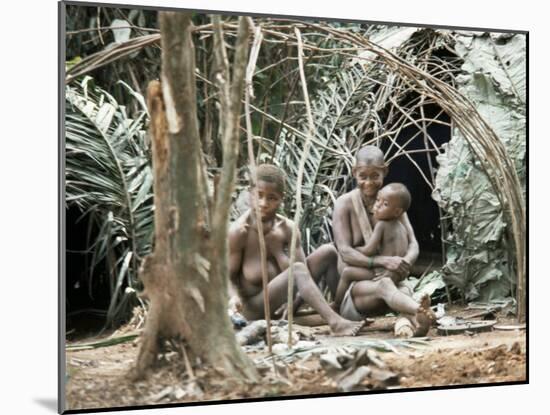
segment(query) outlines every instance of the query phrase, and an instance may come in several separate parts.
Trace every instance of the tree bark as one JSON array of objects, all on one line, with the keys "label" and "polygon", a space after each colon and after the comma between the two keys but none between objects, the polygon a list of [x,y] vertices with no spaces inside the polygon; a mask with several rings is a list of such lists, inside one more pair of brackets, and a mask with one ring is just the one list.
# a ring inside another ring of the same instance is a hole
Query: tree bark
[{"label": "tree bark", "polygon": [[[256,381],[257,373],[253,365],[237,344],[227,312],[227,255],[226,238],[218,238],[228,226],[228,215],[217,209],[229,209],[229,203],[217,203],[213,210],[218,212],[214,215],[209,210],[210,203],[202,159],[201,146],[196,110],[195,69],[195,54],[192,40],[190,15],[177,12],[163,12],[159,14],[162,42],[162,69],[161,82],[153,81],[148,86],[148,103],[151,120],[151,132],[153,144],[154,191],[155,195],[155,251],[144,260],[140,273],[145,288],[143,293],[150,299],[150,307],[134,374],[142,377],[156,360],[160,338],[184,339],[193,354],[224,374],[242,381]],[[244,31],[235,58],[246,61],[248,34]],[[234,180],[234,166],[224,164],[232,177],[225,178],[227,190],[231,191]],[[234,134],[225,138],[229,143],[239,137]],[[235,163],[235,157],[229,157],[228,163]],[[212,227],[212,216],[214,216],[216,227]],[[239,91],[242,96],[242,79]]]}]

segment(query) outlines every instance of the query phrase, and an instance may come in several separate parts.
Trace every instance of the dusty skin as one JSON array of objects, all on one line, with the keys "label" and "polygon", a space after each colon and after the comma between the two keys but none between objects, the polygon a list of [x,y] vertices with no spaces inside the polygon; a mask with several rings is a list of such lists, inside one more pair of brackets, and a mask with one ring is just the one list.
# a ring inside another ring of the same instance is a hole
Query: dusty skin
[{"label": "dusty skin", "polygon": [[[282,201],[284,191],[277,183],[259,179],[257,184],[258,200],[251,196],[251,204],[253,209],[257,202],[260,209],[266,247],[269,301],[272,313],[287,301],[289,265],[289,250],[293,226],[292,221],[276,213]],[[261,319],[264,315],[264,308],[258,232],[255,217],[252,211],[247,211],[232,224],[229,231],[230,279],[242,303],[243,314],[249,319]],[[336,250],[330,245],[322,246],[306,258],[298,238],[294,274],[295,286],[301,297],[326,320],[334,336],[347,336],[357,334],[365,322],[350,321],[338,315],[328,304],[315,283],[324,275],[329,279],[336,279]],[[262,170],[267,165],[260,165],[257,171],[261,179]],[[277,174],[273,169],[271,174]]]}]

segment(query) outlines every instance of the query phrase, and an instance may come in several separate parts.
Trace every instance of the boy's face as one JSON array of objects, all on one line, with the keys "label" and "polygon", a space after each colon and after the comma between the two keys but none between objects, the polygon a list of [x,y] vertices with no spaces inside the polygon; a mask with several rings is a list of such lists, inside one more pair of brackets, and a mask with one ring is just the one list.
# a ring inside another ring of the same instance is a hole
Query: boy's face
[{"label": "boy's face", "polygon": [[375,197],[378,192],[382,186],[386,171],[384,167],[375,166],[359,165],[354,168],[353,174],[357,182],[357,186],[365,197]]},{"label": "boy's face", "polygon": [[403,209],[400,207],[399,200],[398,196],[394,192],[387,188],[383,188],[383,189],[379,191],[373,209],[373,214],[375,219],[383,221],[386,220],[392,220],[396,219],[403,213]]},{"label": "boy's face", "polygon": [[[283,195],[278,190],[276,184],[268,182],[258,179],[257,186],[258,195],[257,204],[260,210],[262,221],[266,221],[272,219],[276,216],[277,211],[283,200]],[[251,205],[254,210],[256,206],[256,200],[254,196],[254,192],[251,192]]]}]

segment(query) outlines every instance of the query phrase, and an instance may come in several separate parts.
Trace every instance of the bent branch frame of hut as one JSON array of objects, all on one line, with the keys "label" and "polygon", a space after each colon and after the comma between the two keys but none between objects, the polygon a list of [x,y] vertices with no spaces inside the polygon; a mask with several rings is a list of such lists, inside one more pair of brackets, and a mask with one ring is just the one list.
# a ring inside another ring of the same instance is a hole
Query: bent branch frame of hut
[{"label": "bent branch frame of hut", "polygon": [[[278,23],[289,23],[289,27],[311,28],[332,35],[342,41],[351,44],[350,48],[337,49],[331,52],[356,59],[362,59],[356,52],[371,52],[414,92],[436,104],[451,117],[453,123],[467,143],[473,155],[479,163],[492,186],[504,212],[508,224],[507,229],[514,244],[514,255],[517,273],[516,299],[517,303],[517,317],[520,322],[525,321],[526,305],[526,214],[521,183],[513,162],[505,147],[494,131],[479,113],[473,103],[454,87],[419,67],[411,64],[401,57],[357,34],[334,28],[324,24],[318,24],[292,19],[271,19]],[[111,50],[99,52],[87,57],[67,71],[66,84],[71,83],[78,77],[130,54],[144,47],[159,44],[160,34],[153,34],[136,38],[121,44]],[[279,43],[282,39],[288,45],[297,46],[298,42],[292,30],[278,31],[271,26],[269,29],[262,28],[267,42],[270,38]],[[304,134],[290,126],[255,107],[251,106],[253,110],[274,121],[304,138]],[[370,141],[375,141],[385,138],[392,140],[392,145],[397,144],[391,137],[391,132],[385,131]],[[319,52],[330,52],[330,49],[321,49],[304,42],[303,49]],[[209,24],[193,28],[196,32],[208,33],[213,30]],[[233,24],[224,23],[223,27],[229,31],[236,29]],[[415,164],[408,151],[401,149],[400,155],[405,155]],[[429,179],[423,175],[419,166],[415,166],[429,185]],[[437,116],[429,122],[438,122]],[[409,124],[415,124],[414,120],[409,120]],[[374,61],[372,57],[365,61]],[[439,151],[433,142],[435,151]],[[403,128],[403,123],[397,132]]]}]

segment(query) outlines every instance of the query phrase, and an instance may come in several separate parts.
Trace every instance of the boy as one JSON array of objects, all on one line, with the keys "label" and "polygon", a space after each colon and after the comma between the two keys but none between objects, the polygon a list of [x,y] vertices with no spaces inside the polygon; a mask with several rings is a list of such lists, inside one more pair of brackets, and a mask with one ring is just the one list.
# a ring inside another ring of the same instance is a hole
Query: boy
[{"label": "boy", "polygon": [[419,251],[415,235],[406,213],[402,213],[398,220],[406,232],[407,240],[406,245],[401,237],[391,243],[385,240],[383,249],[386,255],[370,256],[364,254],[378,244],[374,241],[373,246],[369,246],[373,232],[374,214],[376,201],[388,169],[384,161],[384,155],[378,147],[369,145],[360,149],[356,156],[356,163],[352,172],[357,182],[357,188],[339,197],[336,202],[333,217],[334,240],[339,253],[338,268],[341,278],[340,286],[335,301],[341,302],[339,306],[340,314],[349,320],[360,320],[368,316],[382,315],[391,310],[405,315],[414,327],[413,334],[420,337],[427,333],[434,318],[429,306],[429,297],[424,297],[418,304],[412,297],[410,292],[398,283],[408,275],[411,265],[417,259]]},{"label": "boy", "polygon": [[[283,171],[272,165],[264,164],[257,167],[257,181],[258,200],[251,191],[251,203],[252,209],[246,212],[231,224],[229,231],[229,257],[230,279],[242,303],[242,314],[249,319],[264,319],[264,305],[258,229],[256,224],[255,205],[260,208],[266,251],[268,282],[268,294],[272,313],[287,301],[287,290],[290,255],[289,251],[292,234],[293,222],[287,218],[278,214],[277,211],[282,202],[285,189],[285,179]],[[327,245],[320,247],[306,259],[298,235],[296,261],[293,266],[294,272],[295,287],[305,302],[314,308],[327,322],[333,335],[346,336],[357,335],[365,321],[350,321],[341,317],[327,304],[315,282],[323,275],[337,273],[336,264],[337,253],[334,247]]]}]

